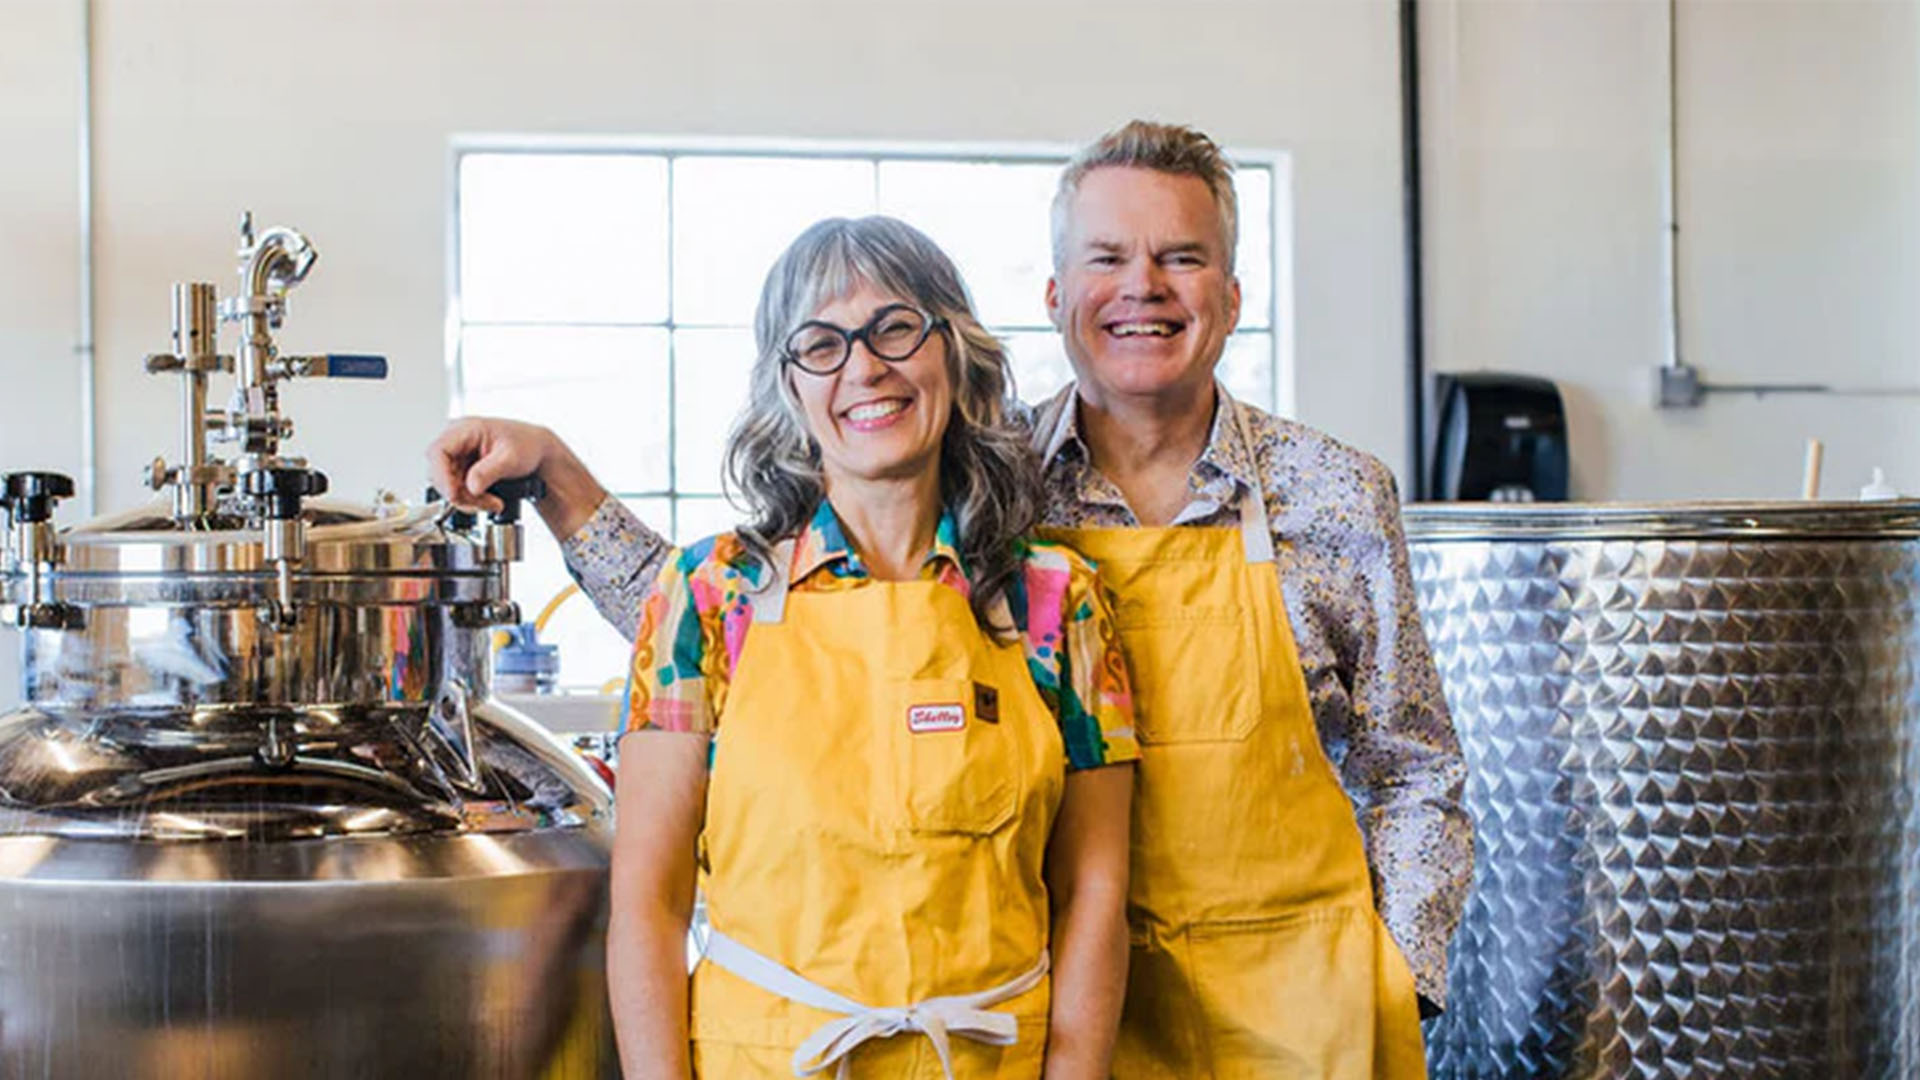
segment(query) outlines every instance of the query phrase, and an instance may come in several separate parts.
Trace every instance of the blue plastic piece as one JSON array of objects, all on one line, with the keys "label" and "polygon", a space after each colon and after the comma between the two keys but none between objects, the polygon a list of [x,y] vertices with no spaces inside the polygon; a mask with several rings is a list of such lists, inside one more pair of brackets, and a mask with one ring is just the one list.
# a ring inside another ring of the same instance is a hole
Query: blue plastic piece
[{"label": "blue plastic piece", "polygon": [[497,679],[518,684],[522,688],[549,692],[556,684],[560,662],[558,646],[540,643],[532,623],[521,623],[505,631],[509,640],[494,652],[494,674]]},{"label": "blue plastic piece", "polygon": [[388,376],[388,362],[385,356],[361,354],[328,354],[326,375],[331,378],[384,379]]}]

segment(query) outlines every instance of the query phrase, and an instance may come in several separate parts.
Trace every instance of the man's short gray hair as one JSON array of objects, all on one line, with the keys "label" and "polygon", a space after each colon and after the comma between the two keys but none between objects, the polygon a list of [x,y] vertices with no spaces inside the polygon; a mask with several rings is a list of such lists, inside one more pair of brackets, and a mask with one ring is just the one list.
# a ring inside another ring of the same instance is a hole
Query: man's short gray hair
[{"label": "man's short gray hair", "polygon": [[1071,202],[1085,176],[1098,169],[1112,167],[1144,168],[1173,175],[1197,177],[1207,184],[1221,222],[1228,269],[1232,271],[1237,243],[1237,201],[1232,179],[1233,166],[1214,142],[1201,131],[1184,126],[1135,119],[1084,147],[1065,165],[1051,209],[1052,252],[1056,271],[1064,264],[1068,220]]}]

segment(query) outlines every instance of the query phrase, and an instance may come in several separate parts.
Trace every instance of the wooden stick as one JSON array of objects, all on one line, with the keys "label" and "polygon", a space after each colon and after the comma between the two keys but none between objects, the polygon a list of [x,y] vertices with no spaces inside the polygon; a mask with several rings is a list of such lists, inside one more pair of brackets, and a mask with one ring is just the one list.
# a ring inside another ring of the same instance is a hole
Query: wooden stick
[{"label": "wooden stick", "polygon": [[1806,448],[1802,498],[1810,501],[1819,499],[1824,446],[1820,439],[1809,439]]}]

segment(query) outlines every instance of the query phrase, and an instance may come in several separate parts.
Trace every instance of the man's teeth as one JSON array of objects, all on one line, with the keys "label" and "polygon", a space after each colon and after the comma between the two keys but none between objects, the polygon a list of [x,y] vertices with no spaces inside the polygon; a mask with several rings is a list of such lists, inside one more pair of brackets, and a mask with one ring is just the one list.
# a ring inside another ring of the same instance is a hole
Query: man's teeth
[{"label": "man's teeth", "polygon": [[1132,336],[1141,335],[1170,336],[1177,331],[1173,324],[1165,322],[1135,322],[1116,324],[1110,330],[1117,336]]},{"label": "man's teeth", "polygon": [[846,415],[850,421],[861,422],[879,419],[896,414],[907,406],[907,402],[897,399],[893,400],[861,404],[849,409]]}]

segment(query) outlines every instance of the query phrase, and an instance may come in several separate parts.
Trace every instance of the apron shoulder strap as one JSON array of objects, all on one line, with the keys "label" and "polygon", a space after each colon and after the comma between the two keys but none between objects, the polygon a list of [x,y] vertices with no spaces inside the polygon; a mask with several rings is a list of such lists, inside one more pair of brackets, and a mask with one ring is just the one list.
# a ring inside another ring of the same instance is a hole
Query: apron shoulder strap
[{"label": "apron shoulder strap", "polygon": [[775,545],[772,551],[767,580],[752,594],[753,610],[753,622],[757,624],[777,624],[783,621],[786,601],[789,592],[791,568],[796,544],[794,539],[788,538]]},{"label": "apron shoulder strap", "polygon": [[1071,424],[1077,401],[1077,386],[1070,383],[1067,388],[1034,410],[1032,426],[1028,434],[1031,447],[1040,458],[1043,471],[1064,442]]},{"label": "apron shoulder strap", "polygon": [[1272,563],[1274,559],[1273,535],[1267,512],[1256,443],[1247,412],[1229,393],[1223,385],[1216,383],[1219,407],[1231,410],[1235,437],[1241,442],[1252,471],[1250,485],[1240,498],[1240,521],[1244,548],[1248,563]]}]

